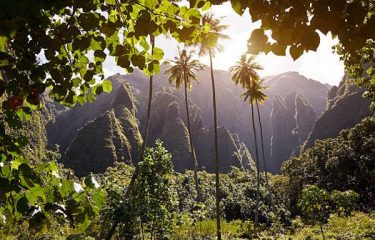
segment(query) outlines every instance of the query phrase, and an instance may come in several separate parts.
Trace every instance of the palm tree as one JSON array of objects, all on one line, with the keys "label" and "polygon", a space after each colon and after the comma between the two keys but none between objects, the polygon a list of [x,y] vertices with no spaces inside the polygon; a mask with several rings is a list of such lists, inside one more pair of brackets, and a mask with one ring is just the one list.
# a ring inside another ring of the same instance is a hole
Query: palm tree
[{"label": "palm tree", "polygon": [[222,50],[222,45],[218,44],[218,40],[223,39],[230,39],[227,35],[220,33],[228,27],[220,24],[220,19],[214,18],[213,14],[208,13],[202,16],[202,25],[210,25],[210,32],[202,34],[199,44],[195,44],[199,46],[199,54],[200,56],[208,54],[210,62],[210,72],[212,84],[213,107],[214,113],[214,135],[215,143],[214,141],[215,151],[215,187],[216,191],[215,195],[216,199],[216,212],[217,234],[217,239],[221,240],[220,210],[220,197],[219,193],[220,187],[220,177],[219,175],[220,169],[218,151],[218,145],[217,122],[216,94],[215,89],[215,82],[213,70],[213,65],[212,60],[216,53]]},{"label": "palm tree", "polygon": [[191,84],[190,80],[198,81],[198,76],[197,78],[196,72],[204,69],[204,66],[197,60],[192,60],[192,55],[187,54],[185,49],[182,51],[178,51],[178,57],[176,57],[171,61],[172,65],[169,69],[165,71],[165,74],[171,74],[169,78],[169,83],[175,83],[178,90],[182,84],[184,84],[185,102],[189,138],[189,142],[191,150],[191,156],[193,163],[194,176],[195,186],[197,194],[197,201],[200,202],[201,200],[201,196],[198,179],[197,168],[198,168],[197,163],[195,151],[193,144],[191,130],[189,109],[188,100],[188,90],[191,89]]},{"label": "palm tree", "polygon": [[266,179],[267,189],[269,189],[268,184],[268,180],[265,157],[264,150],[263,132],[262,127],[258,102],[262,102],[266,99],[266,95],[262,91],[264,88],[261,81],[257,71],[263,69],[260,65],[255,62],[255,57],[253,56],[248,57],[244,54],[237,63],[237,64],[229,69],[232,74],[232,79],[235,83],[240,85],[247,90],[243,94],[245,101],[249,99],[249,102],[251,106],[252,120],[252,124],[255,143],[256,160],[257,176],[257,192],[256,203],[255,226],[255,234],[256,234],[258,225],[259,207],[260,174],[259,165],[258,142],[255,124],[254,111],[254,102],[256,103],[258,115],[258,120],[260,128],[261,137],[262,149],[263,164],[265,168],[265,173]]},{"label": "palm tree", "polygon": [[[257,179],[257,186],[256,203],[256,207],[255,222],[254,231],[255,235],[257,235],[257,231],[259,220],[258,222],[259,213],[260,191],[260,176],[258,148],[256,128],[255,126],[254,111],[254,104],[255,102],[257,106],[258,105],[258,101],[263,103],[266,98],[266,95],[261,91],[266,88],[262,85],[262,81],[258,80],[253,82],[252,83],[245,91],[242,95],[243,96],[245,101],[247,101],[248,100],[251,107],[252,125],[255,143],[256,157]],[[266,178],[266,182],[268,185],[268,179],[267,172],[265,174]],[[258,120],[260,121],[259,109],[258,111],[258,115],[259,119]],[[263,153],[263,155],[263,160],[265,164],[264,155]],[[267,187],[269,190],[268,186]]]},{"label": "palm tree", "polygon": [[[259,103],[262,104],[263,104],[267,97],[264,93],[263,95],[258,98],[256,98],[256,102],[255,100],[257,110],[258,120],[260,132],[261,141],[262,157],[265,174],[266,185],[268,190],[269,194],[271,194],[270,190],[268,177],[267,172],[268,174],[267,164],[265,158],[264,142],[263,135],[263,129],[262,124],[260,111],[259,107]],[[261,86],[259,87],[259,91],[263,89],[265,89],[266,88],[262,86],[263,80],[260,82]]]},{"label": "palm tree", "polygon": [[258,70],[262,70],[263,68],[259,64],[255,62],[255,57],[251,55],[250,57],[247,57],[246,54],[243,54],[240,59],[234,66],[230,67],[230,71],[232,75],[232,79],[236,85],[240,84],[242,88],[247,89],[251,86],[254,82],[259,81],[260,78],[257,72]]}]

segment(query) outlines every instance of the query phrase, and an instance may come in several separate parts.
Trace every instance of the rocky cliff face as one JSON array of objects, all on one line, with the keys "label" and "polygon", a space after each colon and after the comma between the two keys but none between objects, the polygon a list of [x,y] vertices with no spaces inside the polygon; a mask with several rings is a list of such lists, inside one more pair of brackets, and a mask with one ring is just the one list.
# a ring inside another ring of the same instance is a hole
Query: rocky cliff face
[{"label": "rocky cliff face", "polygon": [[103,172],[116,161],[126,162],[128,164],[133,164],[131,152],[132,146],[124,134],[123,128],[120,122],[112,110],[102,114],[93,120],[88,122],[84,127],[79,130],[68,147],[63,157],[63,162],[65,166],[74,170],[77,176],[84,176],[91,172],[96,173]]},{"label": "rocky cliff face", "polygon": [[47,126],[48,134],[48,144],[51,146],[55,144],[59,144],[62,155],[62,161],[66,167],[72,168],[78,176],[84,176],[91,172],[97,173],[102,172],[116,161],[125,162],[129,164],[135,164],[139,157],[138,151],[142,142],[142,138],[138,128],[138,123],[135,115],[136,109],[134,103],[134,99],[130,87],[120,75],[112,78],[113,89],[112,93],[100,95],[95,102],[73,108],[58,115],[55,120],[50,122]]},{"label": "rocky cliff face", "polygon": [[295,150],[307,137],[311,130],[316,119],[316,114],[313,108],[301,94],[294,92],[292,92],[285,97],[285,99],[279,96],[275,96],[273,102],[273,109],[271,115],[272,128],[271,153],[271,158],[270,171],[275,172],[279,171],[280,168],[283,161],[287,160]]},{"label": "rocky cliff face", "polygon": [[[163,87],[156,95],[154,99],[151,120],[149,144],[152,144],[157,138],[161,139],[172,154],[172,158],[176,171],[182,171],[188,169],[193,169],[193,163],[191,157],[191,149],[189,145],[188,132],[185,122],[186,118],[186,114],[182,114],[185,110],[185,105],[181,106],[178,102],[183,100],[179,98],[180,93],[172,88],[168,87]],[[210,172],[214,172],[214,135],[212,129],[204,128],[202,118],[200,114],[200,109],[195,105],[190,106],[192,129],[193,144],[195,149],[199,169],[204,169]],[[222,166],[221,171],[226,172],[230,170],[231,166],[235,166],[240,167],[240,162],[236,155],[236,150],[235,143],[230,132],[225,128],[218,129],[219,143],[219,153]]]},{"label": "rocky cliff face", "polygon": [[307,139],[314,125],[317,120],[317,114],[314,109],[309,103],[302,95],[298,94],[295,99],[295,113],[296,127],[296,131],[298,134],[298,142],[301,143]]},{"label": "rocky cliff face", "polygon": [[272,99],[274,95],[279,95],[285,98],[289,93],[293,92],[297,92],[301,94],[305,99],[313,108],[318,117],[325,110],[327,102],[327,94],[331,87],[327,84],[323,84],[315,80],[309,79],[303,76],[296,72],[287,72],[285,73],[265,78],[265,84],[269,87],[267,91],[267,95]]},{"label": "rocky cliff face", "polygon": [[364,90],[356,86],[349,77],[345,76],[338,87],[333,87],[328,94],[328,103],[327,108],[322,115],[317,121],[304,147],[307,148],[314,145],[315,140],[329,138],[337,136],[341,130],[351,128],[353,127],[364,118],[373,114],[369,109],[370,100],[362,97]]},{"label": "rocky cliff face", "polygon": [[80,128],[84,126],[88,122],[94,119],[101,114],[113,108],[121,103],[130,109],[136,110],[134,106],[134,98],[128,84],[122,85],[125,83],[123,77],[119,75],[116,75],[111,78],[114,90],[110,93],[103,93],[97,97],[96,101],[92,103],[87,103],[83,105],[79,105],[69,110],[63,111],[47,124],[48,140],[48,145],[51,149],[54,144],[59,144],[61,152],[65,152],[66,149],[70,144],[73,138]]},{"label": "rocky cliff face", "polygon": [[166,91],[166,89],[163,89],[156,94],[152,105],[152,109],[150,129],[148,145],[152,145],[156,139],[161,139],[164,143],[165,147],[172,153],[172,158],[176,171],[182,171],[185,169],[192,169],[193,165],[190,156],[190,150],[188,135],[188,131],[180,115],[180,109],[177,101],[177,97],[170,92]]}]

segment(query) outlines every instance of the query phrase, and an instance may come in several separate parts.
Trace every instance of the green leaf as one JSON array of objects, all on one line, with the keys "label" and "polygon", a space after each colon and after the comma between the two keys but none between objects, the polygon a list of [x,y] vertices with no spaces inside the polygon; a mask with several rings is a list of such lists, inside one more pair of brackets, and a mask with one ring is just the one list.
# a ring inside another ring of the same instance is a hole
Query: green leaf
[{"label": "green leaf", "polygon": [[16,159],[12,161],[11,164],[11,169],[14,170],[14,169],[18,169],[18,167],[22,164],[20,160],[18,159]]},{"label": "green leaf", "polygon": [[73,185],[73,181],[64,179],[61,181],[60,192],[62,196],[63,197],[71,195],[74,191]]},{"label": "green leaf", "polygon": [[46,200],[46,196],[45,196],[43,188],[39,185],[35,185],[34,187],[30,188],[29,189],[26,193],[26,197],[28,201],[31,205],[33,205],[37,204],[39,200],[42,200],[44,202]]},{"label": "green leaf", "polygon": [[153,56],[151,57],[155,60],[160,61],[163,59],[164,53],[162,49],[157,47],[155,47],[153,51]]},{"label": "green leaf", "polygon": [[0,67],[6,66],[10,64],[10,62],[11,56],[3,52],[0,52]]},{"label": "green leaf", "polygon": [[102,50],[102,48],[101,43],[94,39],[92,39],[90,44],[89,49],[96,51],[94,50]]},{"label": "green leaf", "polygon": [[101,50],[95,50],[94,53],[95,58],[95,62],[101,61],[99,62],[104,62],[105,58],[106,58],[106,54]]},{"label": "green leaf", "polygon": [[303,36],[301,40],[302,45],[307,49],[309,50],[316,51],[320,43],[320,38],[318,33],[314,31],[305,31],[301,34],[303,34]]},{"label": "green leaf", "polygon": [[157,0],[149,0],[145,1],[145,6],[151,9],[155,8],[157,5],[159,1]]},{"label": "green leaf", "polygon": [[[6,158],[7,158],[5,154],[3,153],[1,153],[0,156],[0,162],[5,162]],[[2,131],[4,131],[4,129],[2,125],[0,125],[0,127],[2,130],[1,132],[0,130],[0,134],[4,135],[6,133]]]},{"label": "green leaf", "polygon": [[279,44],[275,43],[271,45],[271,50],[275,55],[280,56],[285,56],[286,46],[284,45]]},{"label": "green leaf", "polygon": [[103,86],[102,85],[98,85],[97,87],[96,85],[95,94],[100,95],[103,91]]},{"label": "green leaf", "polygon": [[10,166],[6,165],[1,168],[1,172],[3,175],[4,176],[9,177],[12,171]]},{"label": "green leaf", "polygon": [[242,15],[244,12],[246,8],[247,7],[243,5],[244,3],[243,1],[237,0],[231,0],[231,4],[233,9],[238,15]]},{"label": "green leaf", "polygon": [[26,215],[29,209],[28,200],[26,197],[21,197],[23,198],[18,199],[16,206],[17,211],[23,215]]},{"label": "green leaf", "polygon": [[23,121],[26,121],[30,120],[31,116],[29,113],[25,112],[23,108],[19,108],[16,112],[17,116]]},{"label": "green leaf", "polygon": [[100,191],[95,192],[92,197],[95,203],[96,210],[97,209],[101,209],[105,201],[105,195],[103,191],[99,190]]},{"label": "green leaf", "polygon": [[268,38],[265,34],[264,30],[262,29],[255,29],[251,34],[249,41],[250,41],[249,50],[250,53],[258,54],[260,51],[264,51],[265,48],[268,40]]},{"label": "green leaf", "polygon": [[194,8],[199,6],[197,5],[200,4],[201,0],[189,0],[190,8]]},{"label": "green leaf", "polygon": [[115,27],[114,23],[110,22],[106,22],[104,23],[103,23],[101,27],[101,31],[108,37],[112,36],[113,34],[117,33],[116,30],[116,25]]},{"label": "green leaf", "polygon": [[116,5],[116,0],[106,0],[105,2],[109,5]]},{"label": "green leaf", "polygon": [[202,7],[202,11],[208,11],[211,7],[211,3],[209,2],[205,2],[205,3]]},{"label": "green leaf", "polygon": [[1,52],[5,52],[6,44],[7,44],[7,40],[8,40],[6,36],[0,36],[0,50]]},{"label": "green leaf", "polygon": [[94,79],[93,77],[95,73],[95,72],[91,70],[89,71],[88,71],[84,74],[83,79],[87,82],[89,82]]},{"label": "green leaf", "polygon": [[128,68],[130,65],[130,61],[128,56],[126,54],[125,56],[121,56],[117,58],[117,65],[124,68]]},{"label": "green leaf", "polygon": [[110,80],[104,80],[102,84],[103,90],[104,92],[108,93],[112,91],[112,84]]},{"label": "green leaf", "polygon": [[366,73],[369,75],[373,75],[371,74],[375,71],[373,71],[373,67],[369,67],[366,71]]},{"label": "green leaf", "polygon": [[80,231],[84,231],[88,228],[92,221],[89,217],[86,211],[82,213],[76,217],[76,220],[78,224],[78,227]]},{"label": "green leaf", "polygon": [[145,57],[143,55],[139,55],[135,54],[133,56],[132,54],[131,60],[133,65],[137,66],[139,69],[143,70],[145,66]]},{"label": "green leaf", "polygon": [[190,41],[193,37],[194,35],[193,34],[195,30],[195,28],[193,27],[183,27],[182,29],[178,30],[179,37],[181,41]]},{"label": "green leaf", "polygon": [[294,45],[292,46],[291,46],[289,50],[290,54],[294,60],[296,60],[302,55],[304,51],[302,47],[298,47]]},{"label": "green leaf", "polygon": [[[10,183],[8,178],[1,178],[0,176],[0,189],[1,195],[2,195],[13,190],[14,190],[11,184]],[[3,174],[7,177],[7,175],[5,175],[3,171],[4,170],[4,166],[2,169]],[[9,170],[10,172],[10,168],[6,168]]]},{"label": "green leaf", "polygon": [[73,86],[75,87],[79,87],[81,83],[81,79],[77,78],[75,78],[71,81],[73,82]]}]

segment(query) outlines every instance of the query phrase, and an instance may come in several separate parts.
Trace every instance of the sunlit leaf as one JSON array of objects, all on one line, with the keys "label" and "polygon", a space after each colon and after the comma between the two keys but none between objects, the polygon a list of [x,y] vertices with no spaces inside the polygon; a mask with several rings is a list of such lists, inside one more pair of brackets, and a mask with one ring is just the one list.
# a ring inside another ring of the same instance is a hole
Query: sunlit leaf
[{"label": "sunlit leaf", "polygon": [[110,80],[104,80],[102,83],[102,87],[104,92],[108,93],[112,91],[112,84]]}]

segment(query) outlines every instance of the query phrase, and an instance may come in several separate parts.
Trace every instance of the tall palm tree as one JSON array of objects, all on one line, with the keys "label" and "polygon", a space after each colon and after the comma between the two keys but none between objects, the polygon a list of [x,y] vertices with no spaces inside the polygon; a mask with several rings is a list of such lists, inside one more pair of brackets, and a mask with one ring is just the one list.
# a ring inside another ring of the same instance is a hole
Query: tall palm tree
[{"label": "tall palm tree", "polygon": [[218,145],[217,122],[216,94],[215,87],[215,82],[213,70],[213,64],[212,60],[216,53],[222,50],[222,45],[218,44],[218,40],[223,39],[229,39],[229,37],[221,32],[228,27],[225,25],[221,25],[220,20],[214,17],[210,12],[202,16],[202,25],[210,25],[210,32],[202,34],[199,44],[195,44],[199,46],[199,54],[200,56],[208,54],[210,62],[210,72],[212,84],[213,107],[214,113],[214,135],[215,157],[215,187],[216,191],[215,195],[216,199],[216,213],[217,235],[217,239],[221,240],[220,210],[220,197],[219,193],[220,189],[220,178],[219,174],[220,170],[220,166],[218,152]]},{"label": "tall palm tree", "polygon": [[[259,215],[260,189],[260,171],[259,167],[260,167],[259,161],[258,148],[257,136],[255,124],[254,113],[254,102],[257,106],[258,105],[258,101],[263,103],[266,98],[266,95],[261,91],[266,88],[262,85],[262,81],[258,80],[253,82],[252,83],[245,91],[242,95],[243,96],[245,101],[247,101],[248,100],[251,107],[252,125],[255,143],[256,157],[257,179],[257,183],[256,206],[256,210],[255,219],[254,234],[257,235],[257,232],[259,221],[258,219]],[[266,179],[266,183],[268,183],[268,179],[267,172],[265,173]],[[263,155],[263,160],[265,164],[264,155],[263,153]],[[260,122],[259,111],[258,113],[259,120]],[[267,187],[269,190],[268,186]]]},{"label": "tall palm tree", "polygon": [[[262,124],[260,111],[259,104],[263,104],[267,97],[268,96],[264,95],[264,98],[256,98],[255,104],[256,104],[258,118],[258,122],[260,131],[261,143],[262,157],[265,174],[266,185],[268,190],[269,194],[271,194],[269,185],[268,174],[267,176],[268,171],[267,167],[267,163],[265,159],[264,141],[263,136],[263,129]],[[261,85],[259,90],[265,89],[266,88],[262,86]],[[263,83],[263,79],[260,83],[261,84]]]},{"label": "tall palm tree", "polygon": [[249,99],[249,102],[251,106],[252,119],[252,123],[255,145],[256,158],[257,178],[257,192],[256,203],[255,226],[255,235],[257,230],[258,224],[259,208],[260,172],[259,165],[258,142],[256,129],[255,125],[254,108],[254,101],[256,105],[258,112],[258,120],[260,128],[262,148],[263,165],[265,166],[267,188],[268,190],[268,180],[265,157],[264,150],[263,133],[258,102],[262,102],[266,99],[266,95],[262,91],[264,88],[261,81],[257,71],[263,69],[260,65],[255,62],[254,56],[247,57],[244,53],[236,64],[229,69],[232,74],[232,80],[237,84],[241,85],[247,91],[243,94],[245,101]]},{"label": "tall palm tree", "polygon": [[195,186],[197,194],[197,201],[200,202],[201,200],[201,194],[199,186],[197,170],[198,166],[196,158],[195,150],[193,144],[190,121],[189,107],[188,100],[188,92],[191,88],[191,80],[198,81],[198,77],[195,73],[204,69],[204,65],[203,65],[197,60],[192,59],[192,55],[187,53],[185,49],[178,52],[178,57],[176,57],[171,61],[172,65],[169,69],[165,71],[165,74],[170,74],[169,81],[171,83],[175,83],[177,89],[179,89],[182,84],[184,84],[185,102],[187,121],[189,140],[191,151],[191,156],[193,163],[194,176]]}]

